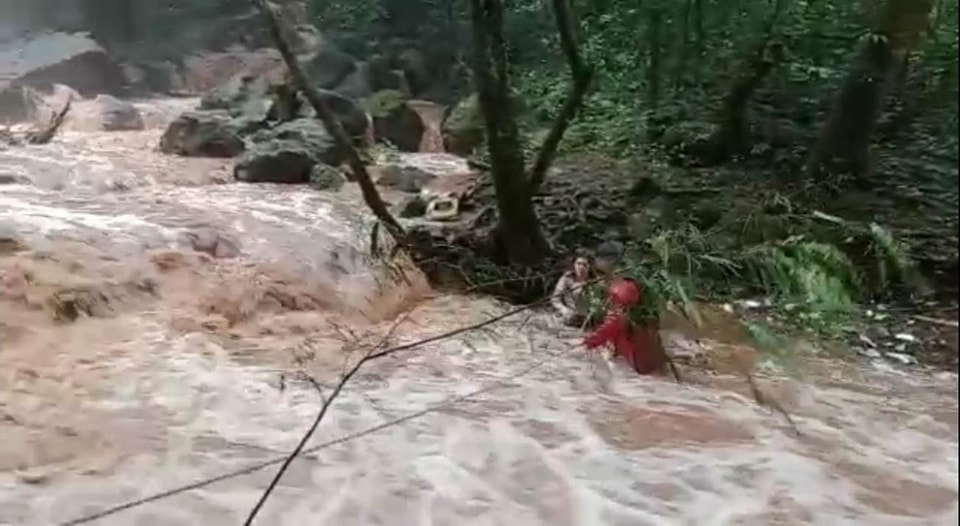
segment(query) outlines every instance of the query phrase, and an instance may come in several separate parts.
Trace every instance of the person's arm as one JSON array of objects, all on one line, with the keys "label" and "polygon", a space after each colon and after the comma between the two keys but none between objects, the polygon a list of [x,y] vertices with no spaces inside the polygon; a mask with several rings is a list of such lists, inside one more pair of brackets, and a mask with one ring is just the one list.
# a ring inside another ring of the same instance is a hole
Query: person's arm
[{"label": "person's arm", "polygon": [[623,319],[619,316],[611,316],[605,321],[592,333],[584,339],[584,344],[588,349],[592,349],[613,341],[619,334],[623,327]]}]

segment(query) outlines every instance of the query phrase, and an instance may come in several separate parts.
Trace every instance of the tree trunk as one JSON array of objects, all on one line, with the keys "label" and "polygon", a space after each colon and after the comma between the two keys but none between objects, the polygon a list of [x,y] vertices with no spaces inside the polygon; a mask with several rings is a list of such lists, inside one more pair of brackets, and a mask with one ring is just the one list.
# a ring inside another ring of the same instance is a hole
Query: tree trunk
[{"label": "tree trunk", "polygon": [[581,107],[594,76],[593,70],[584,63],[579,53],[577,44],[574,38],[574,23],[568,0],[553,0],[555,19],[561,46],[571,73],[571,82],[570,91],[539,151],[530,173],[529,192],[535,194],[544,180],[546,173],[554,159],[561,139]]},{"label": "tree trunk", "polygon": [[722,102],[717,121],[718,126],[697,156],[703,165],[715,165],[723,162],[747,149],[749,145],[747,115],[748,104],[759,86],[782,58],[782,49],[779,43],[773,41],[775,28],[782,11],[782,0],[776,0],[772,13],[766,24],[763,40],[757,44],[743,68],[743,72],[734,82]]},{"label": "tree trunk", "polygon": [[826,178],[846,178],[863,183],[871,173],[871,144],[879,116],[890,89],[896,84],[889,79],[895,74],[905,55],[917,45],[929,27],[929,19],[933,5],[933,0],[887,0],[878,18],[874,31],[865,38],[860,51],[821,130],[819,138],[811,153],[807,168],[808,177],[819,180]]},{"label": "tree trunk", "polygon": [[659,101],[661,89],[662,35],[662,10],[657,6],[649,7],[648,18],[648,59],[646,77],[647,98],[650,106],[656,106]]},{"label": "tree trunk", "polygon": [[494,234],[501,262],[532,266],[550,252],[549,245],[543,235],[534,207],[526,176],[523,156],[509,90],[508,68],[503,33],[503,5],[501,0],[470,0],[473,37],[473,74],[481,112],[486,128],[486,139],[490,157],[491,171],[498,209],[498,224]]}]

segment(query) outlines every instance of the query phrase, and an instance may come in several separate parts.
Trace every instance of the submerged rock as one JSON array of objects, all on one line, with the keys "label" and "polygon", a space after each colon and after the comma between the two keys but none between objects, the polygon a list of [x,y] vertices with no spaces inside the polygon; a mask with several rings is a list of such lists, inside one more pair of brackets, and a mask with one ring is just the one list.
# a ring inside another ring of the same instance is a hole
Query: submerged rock
[{"label": "submerged rock", "polygon": [[228,113],[221,111],[194,111],[182,114],[169,125],[160,140],[160,150],[165,153],[191,157],[234,157],[244,151],[244,143],[239,134],[237,126]]},{"label": "submerged rock", "polygon": [[109,95],[98,95],[94,101],[93,101],[97,109],[100,128],[105,131],[123,131],[142,130],[146,127],[143,118],[139,110],[133,104],[118,99]]}]

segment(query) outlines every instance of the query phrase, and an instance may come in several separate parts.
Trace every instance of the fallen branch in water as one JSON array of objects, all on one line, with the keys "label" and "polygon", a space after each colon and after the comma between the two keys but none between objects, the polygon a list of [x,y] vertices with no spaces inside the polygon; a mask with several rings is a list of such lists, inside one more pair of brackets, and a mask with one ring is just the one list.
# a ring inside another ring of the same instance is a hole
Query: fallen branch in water
[{"label": "fallen branch in water", "polygon": [[[408,316],[400,316],[392,325],[382,339],[348,370],[342,375],[340,380],[332,390],[329,396],[323,396],[323,402],[315,419],[293,451],[288,455],[244,522],[246,526],[252,525],[257,515],[295,458],[300,455],[313,435],[335,399],[339,396],[345,386],[360,370],[366,363],[379,357],[385,356],[383,348],[390,340],[401,323],[406,320]],[[322,387],[317,383],[314,387],[323,395]]]},{"label": "fallen branch in water", "polygon": [[62,108],[52,116],[49,122],[43,128],[29,132],[26,137],[26,142],[35,145],[40,145],[49,143],[54,137],[64,122],[66,117],[70,110],[72,105],[72,97],[68,96],[66,101]]},{"label": "fallen branch in water", "polygon": [[752,394],[755,400],[759,405],[770,408],[772,410],[781,414],[797,436],[801,436],[799,429],[788,412],[784,409],[780,403],[771,397],[769,397],[761,391],[752,374],[748,369],[743,369],[743,373],[750,388]]},{"label": "fallen branch in water", "polygon": [[960,327],[957,320],[949,320],[936,318],[920,315],[914,315],[913,318],[917,320],[932,324],[937,325],[948,327],[956,328]]}]

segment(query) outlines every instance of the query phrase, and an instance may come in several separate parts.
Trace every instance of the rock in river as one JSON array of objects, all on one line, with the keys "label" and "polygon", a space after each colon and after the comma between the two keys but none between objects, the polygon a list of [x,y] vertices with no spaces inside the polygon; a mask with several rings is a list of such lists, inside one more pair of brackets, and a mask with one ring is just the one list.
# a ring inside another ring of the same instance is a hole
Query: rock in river
[{"label": "rock in river", "polygon": [[319,121],[312,119],[296,119],[269,130],[262,130],[251,138],[253,144],[236,163],[234,174],[237,180],[247,182],[280,183],[297,184],[310,182],[311,173],[316,165],[321,164],[336,166],[342,162],[342,153],[331,136]]},{"label": "rock in river", "polygon": [[161,138],[160,145],[160,150],[165,153],[193,157],[234,157],[244,151],[244,142],[240,137],[235,123],[231,120],[231,116],[226,111],[194,111],[182,114],[169,125]]}]

